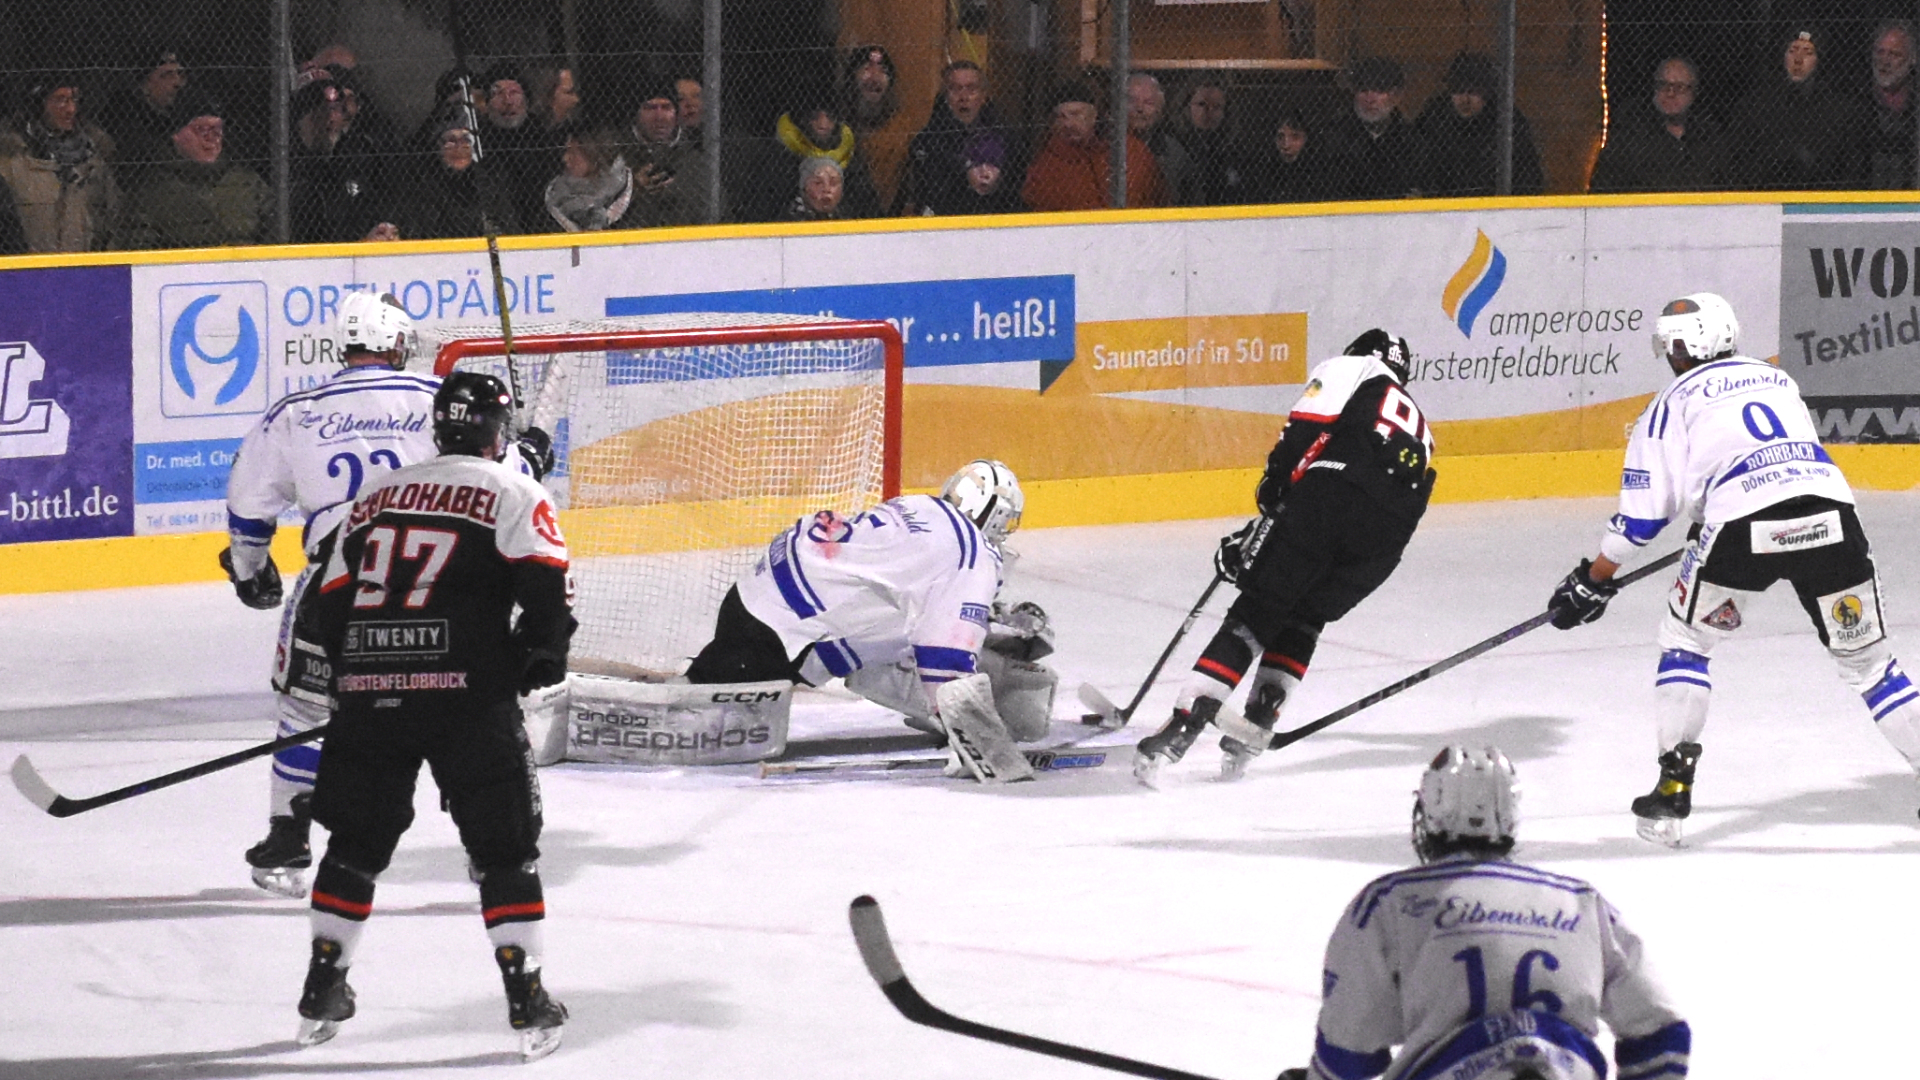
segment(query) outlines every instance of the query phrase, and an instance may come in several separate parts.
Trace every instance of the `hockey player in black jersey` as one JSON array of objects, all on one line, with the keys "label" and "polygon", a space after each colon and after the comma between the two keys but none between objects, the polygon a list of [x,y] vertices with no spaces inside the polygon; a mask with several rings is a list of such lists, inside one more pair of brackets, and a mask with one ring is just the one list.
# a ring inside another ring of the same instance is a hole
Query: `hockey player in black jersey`
[{"label": "hockey player in black jersey", "polygon": [[516,696],[563,680],[572,621],[568,553],[551,503],[538,483],[502,464],[511,397],[492,376],[457,372],[447,378],[433,398],[433,435],[441,456],[385,474],[355,501],[322,579],[318,621],[334,675],[332,717],[312,800],[313,817],[332,833],[311,891],[312,960],[299,1006],[303,1046],[330,1038],[355,1009],[346,974],[374,900],[375,882],[413,818],[413,792],[420,764],[427,763],[461,836],[508,997],[510,1025],[522,1033],[522,1054],[531,1060],[555,1049],[567,1011],[544,990],[541,975],[543,892],[537,866],[542,803]]},{"label": "hockey player in black jersey", "polygon": [[[1270,457],[1255,496],[1260,516],[1221,542],[1215,558],[1217,572],[1241,592],[1193,669],[1166,724],[1136,747],[1135,774],[1151,786],[1162,764],[1180,761],[1250,668],[1258,667],[1246,707],[1246,719],[1269,731],[1306,672],[1323,627],[1345,615],[1390,576],[1426,507],[1434,481],[1432,436],[1427,422],[1405,388],[1410,354],[1405,340],[1374,328],[1313,370]],[[1222,777],[1238,779],[1251,758],[1264,748],[1223,737]]]}]

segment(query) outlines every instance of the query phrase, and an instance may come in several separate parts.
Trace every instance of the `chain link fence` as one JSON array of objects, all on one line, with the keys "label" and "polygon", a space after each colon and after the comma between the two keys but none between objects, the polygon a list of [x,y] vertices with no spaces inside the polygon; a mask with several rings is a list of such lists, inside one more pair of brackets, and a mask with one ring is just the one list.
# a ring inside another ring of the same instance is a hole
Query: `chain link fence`
[{"label": "chain link fence", "polygon": [[1438,196],[1639,191],[1915,188],[1912,3],[1845,0],[1120,0],[223,0],[161,8],[122,0],[35,0],[1,8],[0,253],[452,237],[694,224]]}]

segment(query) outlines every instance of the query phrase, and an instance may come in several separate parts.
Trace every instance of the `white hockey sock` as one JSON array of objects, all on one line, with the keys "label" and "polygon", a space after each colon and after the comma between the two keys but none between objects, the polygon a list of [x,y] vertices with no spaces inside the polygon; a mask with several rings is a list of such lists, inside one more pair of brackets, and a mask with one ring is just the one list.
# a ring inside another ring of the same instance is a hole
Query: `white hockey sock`
[{"label": "white hockey sock", "polygon": [[1655,692],[1657,733],[1661,753],[1669,751],[1682,742],[1698,742],[1706,722],[1711,693],[1711,681],[1707,656],[1673,648],[1662,653],[1657,670]]},{"label": "white hockey sock", "polygon": [[317,909],[309,909],[311,935],[316,938],[328,938],[338,943],[341,947],[340,967],[348,967],[352,964],[360,936],[365,924],[364,920],[350,920],[339,915]]},{"label": "white hockey sock", "polygon": [[1920,770],[1920,689],[1916,689],[1895,660],[1889,659],[1880,677],[1862,696],[1883,736],[1903,755],[1916,770]]},{"label": "white hockey sock", "polygon": [[[270,785],[270,816],[291,816],[293,797],[312,794],[320,753],[318,742],[310,742],[284,748],[273,754]],[[282,737],[308,731],[328,721],[329,715],[326,708],[286,694],[280,694],[275,696],[278,716],[277,736]]]},{"label": "white hockey sock", "polygon": [[526,970],[531,971],[540,968],[544,947],[543,920],[504,922],[488,928],[487,932],[492,945],[496,948],[511,946],[520,948],[527,956]]}]

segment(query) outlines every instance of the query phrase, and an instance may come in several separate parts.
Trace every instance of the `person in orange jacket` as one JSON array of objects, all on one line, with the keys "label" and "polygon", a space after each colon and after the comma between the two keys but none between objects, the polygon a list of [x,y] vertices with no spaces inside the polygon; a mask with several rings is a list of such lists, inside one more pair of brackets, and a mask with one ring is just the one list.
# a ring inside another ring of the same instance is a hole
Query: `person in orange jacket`
[{"label": "person in orange jacket", "polygon": [[[1070,83],[1055,94],[1049,135],[1030,166],[1021,196],[1034,212],[1109,209],[1111,162],[1109,137],[1101,131],[1099,96],[1085,83]],[[1164,181],[1149,148],[1131,133],[1127,133],[1127,208],[1165,206],[1171,201]]]}]

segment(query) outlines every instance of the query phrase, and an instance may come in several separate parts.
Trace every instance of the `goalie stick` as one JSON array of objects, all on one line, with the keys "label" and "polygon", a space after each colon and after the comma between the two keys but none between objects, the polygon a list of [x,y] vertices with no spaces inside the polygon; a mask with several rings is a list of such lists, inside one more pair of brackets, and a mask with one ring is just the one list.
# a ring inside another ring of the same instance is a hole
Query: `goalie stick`
[{"label": "goalie stick", "polygon": [[[1552,612],[1543,612],[1418,671],[1394,683],[1298,728],[1272,733],[1268,740],[1268,749],[1281,749],[1461,664],[1520,637],[1548,623]],[[1683,547],[1613,580],[1620,589],[1675,564],[1684,552]],[[1223,710],[1221,716],[1231,726],[1236,718]],[[1228,732],[1238,737],[1240,732]]]},{"label": "goalie stick", "polygon": [[[829,761],[802,761],[762,762],[759,775],[762,779],[847,774],[881,774],[929,770],[943,768],[948,762],[947,757],[903,756],[902,757]],[[1060,749],[1023,751],[1030,766],[1037,771],[1053,771],[1082,768],[1097,768],[1104,764],[1107,756],[1105,751]]]},{"label": "goalie stick", "polygon": [[1212,1080],[1202,1075],[1004,1029],[955,1016],[929,1003],[909,981],[890,940],[879,904],[872,896],[862,895],[850,902],[849,919],[854,939],[867,969],[888,1000],[908,1020],[923,1025],[1032,1052],[1137,1076],[1165,1080]]},{"label": "goalie stick", "polygon": [[18,755],[11,768],[11,776],[15,786],[25,798],[53,817],[64,818],[105,806],[219,771],[249,760],[274,753],[281,749],[309,742],[324,736],[328,725],[322,725],[260,744],[220,757],[90,797],[71,799],[57,793],[41,776],[26,755]]},{"label": "goalie stick", "polygon": [[1149,671],[1133,698],[1124,709],[1118,708],[1096,687],[1089,683],[1082,683],[1077,692],[1080,701],[1092,711],[1082,717],[1082,722],[1091,725],[1098,725],[1108,730],[1116,730],[1126,725],[1154,683],[1171,654],[1193,626],[1216,590],[1226,578],[1216,573]]}]

